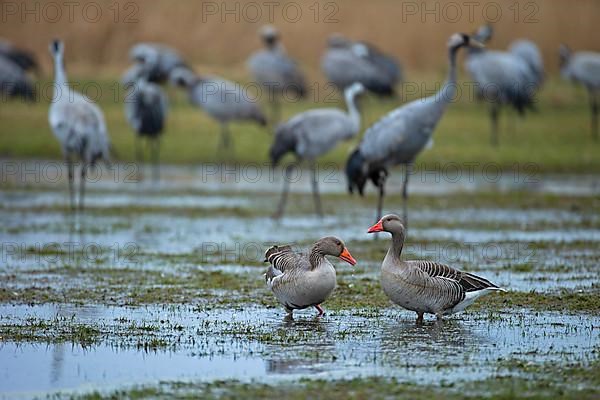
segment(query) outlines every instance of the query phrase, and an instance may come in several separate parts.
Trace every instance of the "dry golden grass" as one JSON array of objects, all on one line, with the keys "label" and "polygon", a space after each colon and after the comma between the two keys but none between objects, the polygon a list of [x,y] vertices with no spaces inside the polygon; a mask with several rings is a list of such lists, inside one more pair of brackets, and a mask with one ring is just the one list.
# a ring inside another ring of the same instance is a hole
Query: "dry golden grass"
[{"label": "dry golden grass", "polygon": [[[503,14],[495,24],[496,36],[490,47],[504,48],[513,39],[523,37],[536,41],[542,49],[548,69],[557,71],[557,44],[565,42],[578,49],[600,50],[595,24],[600,20],[600,3],[596,0],[567,0],[527,1],[503,0],[474,2],[472,19],[465,1],[449,2],[460,6],[461,16],[455,17],[457,8],[444,1],[346,0],[334,2],[296,1],[276,1],[273,23],[282,31],[286,47],[316,79],[321,79],[317,68],[327,35],[334,32],[343,32],[351,37],[368,40],[399,57],[407,67],[409,75],[412,70],[438,71],[445,66],[444,45],[449,34],[456,31],[472,31],[488,17],[494,19],[498,8]],[[218,68],[223,67],[243,69],[244,60],[259,44],[256,31],[264,23],[269,22],[267,1],[227,1],[227,9],[238,9],[239,13],[210,15],[205,11],[212,6],[224,11],[224,1],[162,0],[113,1],[109,0],[82,1],[73,10],[73,20],[69,21],[69,11],[64,2],[15,0],[2,2],[1,11],[0,35],[36,52],[44,62],[44,71],[50,72],[47,42],[57,36],[67,41],[70,71],[86,75],[113,75],[127,63],[126,55],[129,47],[139,41],[159,41],[175,46],[192,63]],[[93,19],[97,4],[102,13],[97,23],[84,20],[84,6],[89,3],[95,4],[87,8],[88,19]],[[137,5],[138,9],[133,17],[138,22],[126,23],[126,17],[135,10],[131,4]],[[263,17],[253,23],[256,8],[250,4],[259,5]],[[55,23],[56,9],[49,4],[60,4],[62,16]],[[291,22],[297,6],[303,12],[298,22]],[[338,7],[334,17],[338,22],[326,22],[326,16],[333,11]],[[38,12],[27,16],[18,15],[25,7]],[[440,11],[423,17],[419,12],[426,8]],[[320,13],[315,23],[314,4],[319,4]],[[417,15],[407,15],[409,7],[417,7]],[[533,12],[535,21],[527,22],[527,16]],[[120,11],[115,23],[115,3]],[[284,17],[283,9],[287,10],[288,22]],[[515,16],[514,5],[520,10]]]}]

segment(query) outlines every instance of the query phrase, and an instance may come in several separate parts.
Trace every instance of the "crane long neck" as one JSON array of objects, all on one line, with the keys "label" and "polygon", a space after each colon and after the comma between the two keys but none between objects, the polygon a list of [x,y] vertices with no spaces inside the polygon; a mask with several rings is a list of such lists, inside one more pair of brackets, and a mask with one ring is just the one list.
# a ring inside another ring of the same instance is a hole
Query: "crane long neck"
[{"label": "crane long neck", "polygon": [[55,85],[54,89],[55,95],[61,96],[60,91],[68,89],[67,75],[66,74],[63,61],[63,54],[55,54],[54,57],[55,79]]},{"label": "crane long neck", "polygon": [[449,56],[449,69],[447,79],[440,91],[440,97],[442,102],[447,103],[453,100],[456,94],[457,71],[456,62],[458,47],[453,47],[449,49],[448,58]]},{"label": "crane long neck", "polygon": [[345,92],[345,99],[348,109],[348,113],[358,132],[360,128],[361,118],[360,113],[356,105],[355,99],[357,94],[353,92]]},{"label": "crane long neck", "polygon": [[58,54],[54,56],[55,78],[55,84],[61,86],[66,85],[67,81],[67,78],[66,73],[64,67],[63,59],[63,55],[62,54]]}]

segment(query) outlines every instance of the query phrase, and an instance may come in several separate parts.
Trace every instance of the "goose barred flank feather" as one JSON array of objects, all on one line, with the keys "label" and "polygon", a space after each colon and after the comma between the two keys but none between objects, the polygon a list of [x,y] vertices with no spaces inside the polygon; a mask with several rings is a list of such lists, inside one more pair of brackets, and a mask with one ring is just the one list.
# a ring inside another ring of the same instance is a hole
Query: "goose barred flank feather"
[{"label": "goose barred flank feather", "polygon": [[290,245],[285,245],[283,246],[271,246],[265,253],[265,262],[269,262],[271,264],[265,274],[265,281],[268,283],[288,269],[298,260]]},{"label": "goose barred flank feather", "polygon": [[489,288],[500,289],[498,286],[483,278],[472,274],[457,270],[447,265],[429,261],[409,261],[406,263],[410,263],[421,270],[426,273],[431,277],[440,277],[450,279],[456,282],[467,292],[485,289]]}]

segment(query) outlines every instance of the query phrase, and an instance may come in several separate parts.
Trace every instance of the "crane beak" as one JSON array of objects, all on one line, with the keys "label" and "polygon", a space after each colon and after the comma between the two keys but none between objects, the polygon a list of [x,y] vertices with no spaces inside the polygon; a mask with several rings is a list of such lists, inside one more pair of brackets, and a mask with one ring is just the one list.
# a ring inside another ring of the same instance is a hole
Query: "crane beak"
[{"label": "crane beak", "polygon": [[342,252],[339,257],[341,259],[347,262],[351,265],[354,266],[357,262],[346,248],[344,247],[343,251]]},{"label": "crane beak", "polygon": [[371,233],[382,232],[384,229],[382,223],[381,219],[380,221],[368,229],[367,233]]},{"label": "crane beak", "polygon": [[478,48],[482,49],[485,48],[485,45],[477,40],[470,38],[469,42],[469,46],[471,47]]}]

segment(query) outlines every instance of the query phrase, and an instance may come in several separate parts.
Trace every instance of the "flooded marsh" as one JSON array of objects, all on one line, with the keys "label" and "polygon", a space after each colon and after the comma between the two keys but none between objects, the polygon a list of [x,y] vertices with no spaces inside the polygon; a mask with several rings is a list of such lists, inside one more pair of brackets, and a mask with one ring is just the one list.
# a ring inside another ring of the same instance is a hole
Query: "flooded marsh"
[{"label": "flooded marsh", "polygon": [[[541,176],[540,184],[529,187],[492,187],[484,184],[466,189],[433,193],[417,180],[409,201],[410,225],[404,257],[437,260],[488,278],[509,291],[485,297],[466,311],[438,323],[428,317],[423,325],[415,325],[415,315],[391,304],[380,289],[379,268],[389,244],[382,234],[377,241],[365,233],[373,221],[375,197],[353,198],[343,195],[344,185],[334,186],[323,196],[327,217],[314,217],[309,182],[299,182],[290,199],[290,214],[279,222],[269,218],[279,195],[276,185],[260,188],[233,182],[214,187],[197,184],[193,170],[182,168],[174,171],[185,184],[166,181],[155,187],[142,183],[120,189],[108,181],[91,187],[87,212],[73,217],[64,208],[65,194],[61,185],[8,185],[0,190],[2,261],[0,276],[0,386],[3,398],[58,397],[193,397],[201,392],[208,398],[265,397],[285,393],[292,399],[316,393],[336,399],[336,387],[355,388],[356,398],[398,397],[427,398],[443,392],[447,398],[486,395],[504,398],[513,393],[541,393],[558,398],[592,398],[598,394],[600,367],[600,220],[597,181],[586,178],[571,184],[580,188],[566,197],[552,190],[574,177]],[[264,285],[264,249],[274,243],[291,243],[304,248],[326,234],[342,236],[358,263],[355,267],[335,262],[339,283],[332,297],[324,304],[327,315],[316,319],[316,310],[299,311],[291,321]],[[401,196],[392,192],[385,210],[401,209]]]}]

